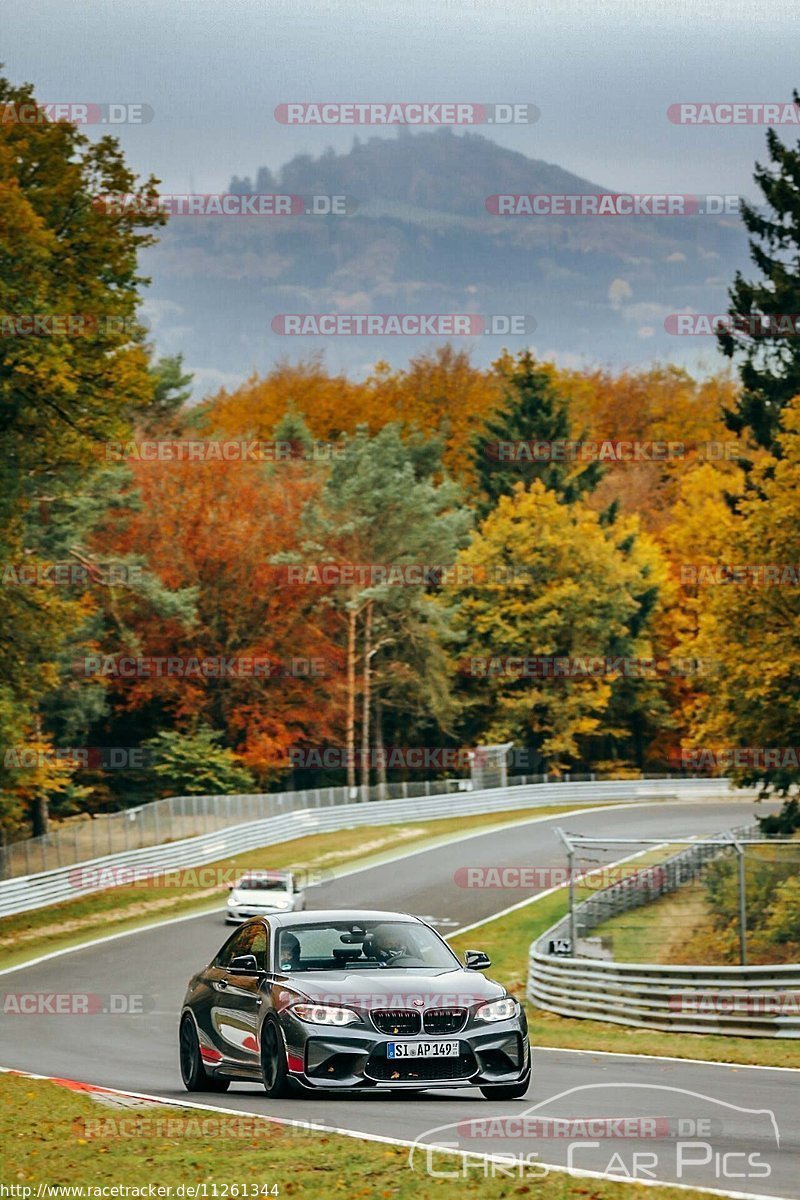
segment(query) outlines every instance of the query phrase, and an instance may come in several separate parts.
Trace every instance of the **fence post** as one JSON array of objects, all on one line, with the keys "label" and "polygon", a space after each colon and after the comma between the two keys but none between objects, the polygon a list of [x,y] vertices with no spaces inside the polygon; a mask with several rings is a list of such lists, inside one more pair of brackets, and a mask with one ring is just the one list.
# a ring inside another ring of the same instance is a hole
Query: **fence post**
[{"label": "fence post", "polygon": [[737,842],[739,881],[739,903],[740,947],[740,965],[745,966],[747,962],[747,928],[746,905],[746,880],[744,847]]}]

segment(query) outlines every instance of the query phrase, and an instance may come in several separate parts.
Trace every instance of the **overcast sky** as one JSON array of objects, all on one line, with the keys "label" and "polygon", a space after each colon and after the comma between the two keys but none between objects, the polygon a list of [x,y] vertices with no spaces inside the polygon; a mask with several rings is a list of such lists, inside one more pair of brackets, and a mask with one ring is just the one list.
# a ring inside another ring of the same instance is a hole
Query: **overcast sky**
[{"label": "overcast sky", "polygon": [[[163,179],[165,191],[224,191],[233,173],[253,175],[259,164],[276,168],[296,154],[348,149],[357,130],[282,127],[272,117],[275,106],[288,101],[356,100],[530,102],[542,111],[537,124],[489,131],[494,138],[531,156],[553,162],[602,185],[623,190],[753,194],[752,163],[765,152],[763,127],[682,127],[667,121],[667,106],[683,100],[785,101],[800,82],[800,6],[776,0],[742,3],[729,0],[458,0],[305,0],[33,0],[3,0],[3,53],[6,73],[14,82],[33,81],[40,100],[144,103],[156,110],[147,126],[120,126],[119,136],[132,167]],[[782,136],[796,140],[798,130],[784,129]]]}]

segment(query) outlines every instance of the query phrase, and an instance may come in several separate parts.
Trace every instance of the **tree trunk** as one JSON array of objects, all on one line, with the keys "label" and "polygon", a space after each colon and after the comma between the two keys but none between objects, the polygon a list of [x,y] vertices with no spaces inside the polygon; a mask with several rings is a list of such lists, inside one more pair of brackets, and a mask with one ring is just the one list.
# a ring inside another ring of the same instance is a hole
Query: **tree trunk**
[{"label": "tree trunk", "polygon": [[370,770],[370,743],[371,673],[373,602],[369,601],[366,607],[364,629],[363,691],[362,696],[362,767],[361,771],[362,793],[362,799],[365,803],[369,798]]},{"label": "tree trunk", "polygon": [[45,793],[41,791],[32,801],[31,819],[32,827],[32,836],[37,837],[46,835],[49,831],[49,810],[47,797]]},{"label": "tree trunk", "polygon": [[[46,792],[42,790],[36,794],[32,801],[32,809],[31,813],[32,831],[34,837],[43,836],[49,833],[49,806]],[[42,738],[41,719],[37,714],[34,723],[35,736],[38,744],[41,744]]]},{"label": "tree trunk", "polygon": [[384,753],[383,726],[383,709],[379,694],[375,703],[375,735],[377,766],[377,779],[380,799],[388,799],[387,774]]},{"label": "tree trunk", "polygon": [[348,612],[347,674],[347,705],[346,728],[347,772],[347,789],[353,789],[356,785],[355,760],[355,679],[356,657],[356,611],[353,609]]}]

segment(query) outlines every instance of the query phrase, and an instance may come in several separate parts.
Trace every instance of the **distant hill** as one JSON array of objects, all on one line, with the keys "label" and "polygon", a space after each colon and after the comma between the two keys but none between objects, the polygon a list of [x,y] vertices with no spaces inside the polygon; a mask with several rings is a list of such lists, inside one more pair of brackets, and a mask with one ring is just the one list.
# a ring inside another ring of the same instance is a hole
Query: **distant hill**
[{"label": "distant hill", "polygon": [[143,264],[153,279],[146,308],[161,352],[182,350],[202,389],[265,369],[280,356],[298,357],[323,349],[329,366],[363,374],[379,357],[399,366],[432,342],[422,337],[287,337],[272,333],[271,319],[280,313],[424,313],[529,314],[538,324],[532,337],[466,337],[478,362],[490,362],[505,343],[515,350],[526,344],[564,361],[625,365],[661,358],[679,362],[721,364],[712,338],[678,338],[664,332],[664,317],[685,308],[707,313],[725,311],[727,288],[736,269],[748,261],[743,227],[738,217],[497,217],[485,211],[486,197],[498,193],[594,193],[610,191],[553,165],[504,148],[482,136],[440,131],[356,140],[348,154],[298,155],[275,175],[263,167],[251,178],[233,178],[231,192],[288,192],[303,195],[346,195],[358,202],[355,215],[333,217],[173,217]]}]

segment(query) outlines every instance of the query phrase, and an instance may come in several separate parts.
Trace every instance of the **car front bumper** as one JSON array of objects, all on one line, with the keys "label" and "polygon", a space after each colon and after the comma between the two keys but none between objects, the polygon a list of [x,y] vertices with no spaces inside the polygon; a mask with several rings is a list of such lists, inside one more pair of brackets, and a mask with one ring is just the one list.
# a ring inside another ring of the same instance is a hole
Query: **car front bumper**
[{"label": "car front bumper", "polygon": [[294,906],[289,908],[283,907],[274,907],[247,905],[237,905],[226,908],[226,922],[233,924],[239,924],[253,917],[284,914],[295,910]]},{"label": "car front bumper", "polygon": [[[290,1075],[305,1087],[330,1089],[365,1088],[441,1088],[511,1085],[523,1081],[531,1071],[531,1056],[524,1016],[479,1027],[474,1022],[461,1032],[450,1036],[424,1034],[414,1037],[389,1037],[362,1025],[339,1028],[311,1024],[285,1017],[282,1023]],[[458,1057],[389,1059],[386,1051],[390,1041],[458,1041]]]}]

